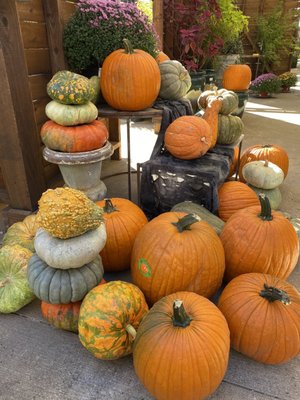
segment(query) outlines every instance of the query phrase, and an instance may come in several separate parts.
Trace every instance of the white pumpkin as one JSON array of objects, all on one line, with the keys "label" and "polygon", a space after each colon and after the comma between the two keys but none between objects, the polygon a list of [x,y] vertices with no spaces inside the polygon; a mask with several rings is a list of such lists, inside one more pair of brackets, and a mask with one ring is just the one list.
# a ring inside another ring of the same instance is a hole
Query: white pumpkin
[{"label": "white pumpkin", "polygon": [[36,234],[34,242],[34,246],[37,254],[45,263],[54,268],[61,269],[79,268],[95,259],[106,244],[106,232],[105,225],[103,222],[98,228],[89,231],[81,235],[67,239],[61,239],[51,236],[47,231],[42,228],[39,228]]},{"label": "white pumpkin", "polygon": [[283,182],[284,178],[284,174],[281,168],[275,164],[267,160],[260,160],[258,161],[253,161],[248,163],[243,167],[242,172],[244,178],[246,182],[258,188],[265,189],[273,189],[279,186]]}]

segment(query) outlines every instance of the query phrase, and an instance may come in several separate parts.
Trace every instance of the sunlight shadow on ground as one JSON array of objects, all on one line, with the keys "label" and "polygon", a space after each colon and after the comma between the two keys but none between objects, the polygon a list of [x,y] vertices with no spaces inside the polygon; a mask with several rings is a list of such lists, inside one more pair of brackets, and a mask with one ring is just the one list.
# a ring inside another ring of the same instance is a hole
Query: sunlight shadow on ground
[{"label": "sunlight shadow on ground", "polygon": [[300,125],[300,118],[298,112],[293,110],[284,110],[280,108],[260,104],[248,101],[245,111],[251,114],[260,116],[272,119],[280,120],[286,122],[297,125]]}]

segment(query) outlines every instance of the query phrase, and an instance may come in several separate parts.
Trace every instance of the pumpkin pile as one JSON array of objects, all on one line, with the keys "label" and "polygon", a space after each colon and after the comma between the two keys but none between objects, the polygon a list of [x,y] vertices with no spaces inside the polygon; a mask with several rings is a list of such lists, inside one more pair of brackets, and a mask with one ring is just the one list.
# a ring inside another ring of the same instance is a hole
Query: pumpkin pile
[{"label": "pumpkin pile", "polygon": [[68,71],[58,71],[52,78],[47,85],[47,93],[53,100],[46,105],[45,112],[49,120],[44,123],[41,129],[40,133],[42,141],[47,147],[53,150],[70,153],[91,151],[103,147],[108,139],[108,131],[105,125],[101,121],[97,120],[98,114],[98,109],[91,100],[96,100],[97,94],[91,81],[87,78],[81,75]]},{"label": "pumpkin pile", "polygon": [[39,201],[39,210],[37,216],[40,227],[37,231],[34,241],[35,253],[29,260],[27,275],[30,288],[38,298],[44,302],[52,304],[62,304],[75,303],[82,300],[87,293],[100,282],[103,276],[103,267],[99,253],[105,244],[106,238],[105,226],[102,220],[102,210],[80,191],[69,188],[58,188],[54,190],[50,189],[43,193]]}]

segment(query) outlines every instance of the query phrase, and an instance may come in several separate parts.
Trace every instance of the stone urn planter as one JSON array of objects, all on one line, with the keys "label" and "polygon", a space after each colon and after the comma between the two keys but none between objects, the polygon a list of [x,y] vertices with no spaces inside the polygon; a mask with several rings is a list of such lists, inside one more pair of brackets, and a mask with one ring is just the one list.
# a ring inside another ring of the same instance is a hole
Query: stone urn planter
[{"label": "stone urn planter", "polygon": [[51,163],[58,165],[64,180],[65,184],[69,187],[83,191],[92,201],[96,201],[101,200],[106,197],[107,191],[106,185],[101,180],[101,175],[102,161],[109,158],[113,154],[114,150],[112,145],[108,140],[103,147],[95,150],[85,152],[73,153],[67,153],[55,151],[45,147],[43,151],[43,155],[44,159]]}]

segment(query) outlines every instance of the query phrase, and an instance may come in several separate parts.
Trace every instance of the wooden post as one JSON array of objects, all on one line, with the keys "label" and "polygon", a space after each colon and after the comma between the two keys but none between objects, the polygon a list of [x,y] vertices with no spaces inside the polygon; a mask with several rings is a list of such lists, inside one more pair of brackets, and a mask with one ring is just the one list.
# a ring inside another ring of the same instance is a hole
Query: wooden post
[{"label": "wooden post", "polygon": [[1,1],[0,6],[0,40],[2,48],[0,50],[0,102],[2,106],[0,124],[0,164],[9,197],[11,207],[26,210],[34,210],[37,206],[37,202],[45,188],[45,182],[43,176],[43,172],[41,152],[35,120],[34,110],[29,86],[28,75],[15,1]]},{"label": "wooden post", "polygon": [[153,1],[153,21],[155,29],[160,39],[161,45],[161,49],[163,52],[163,44],[164,40],[163,31],[163,0],[157,0]]},{"label": "wooden post", "polygon": [[45,17],[46,25],[50,56],[52,74],[54,74],[58,71],[66,69],[66,64],[64,56],[63,45],[63,23],[60,11],[60,0],[43,0],[43,5]]}]

